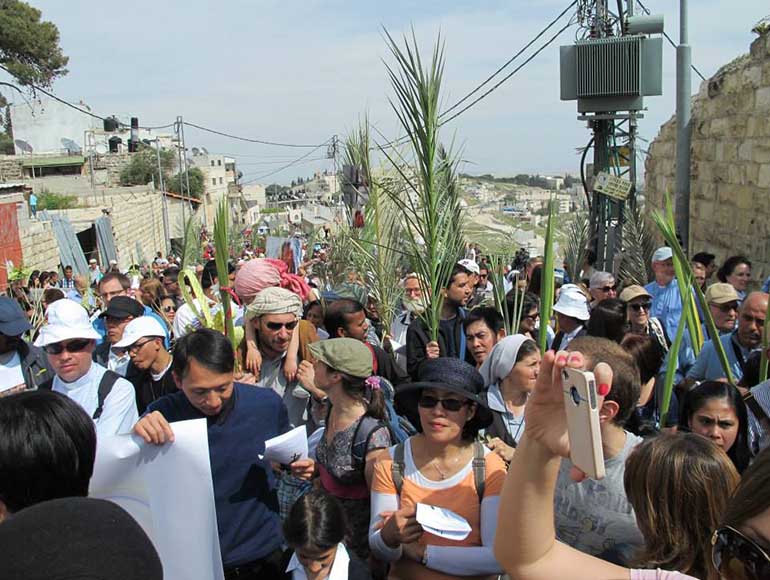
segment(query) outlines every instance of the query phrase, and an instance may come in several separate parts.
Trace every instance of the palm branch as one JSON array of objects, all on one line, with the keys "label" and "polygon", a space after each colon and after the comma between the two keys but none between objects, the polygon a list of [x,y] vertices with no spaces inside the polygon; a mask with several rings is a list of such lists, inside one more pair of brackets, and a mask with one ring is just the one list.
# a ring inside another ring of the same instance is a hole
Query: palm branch
[{"label": "palm branch", "polygon": [[651,261],[656,245],[652,232],[647,221],[638,207],[633,207],[626,203],[624,211],[625,222],[623,232],[623,250],[618,275],[625,285],[635,284],[643,286],[654,277],[651,267]]},{"label": "palm branch", "polygon": [[579,282],[579,278],[582,267],[585,260],[586,252],[590,239],[590,224],[588,212],[582,211],[577,211],[568,226],[565,243],[564,260],[570,277],[575,283]]}]

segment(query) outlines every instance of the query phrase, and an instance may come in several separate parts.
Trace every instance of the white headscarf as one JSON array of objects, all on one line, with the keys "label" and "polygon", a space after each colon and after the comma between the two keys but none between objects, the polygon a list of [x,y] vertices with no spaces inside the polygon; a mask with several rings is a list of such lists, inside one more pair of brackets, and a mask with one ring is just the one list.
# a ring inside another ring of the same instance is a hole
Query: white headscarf
[{"label": "white headscarf", "polygon": [[483,378],[485,387],[498,383],[509,375],[515,365],[519,350],[523,343],[530,339],[527,336],[520,334],[510,336],[506,336],[495,344],[489,355],[480,368],[479,371]]}]

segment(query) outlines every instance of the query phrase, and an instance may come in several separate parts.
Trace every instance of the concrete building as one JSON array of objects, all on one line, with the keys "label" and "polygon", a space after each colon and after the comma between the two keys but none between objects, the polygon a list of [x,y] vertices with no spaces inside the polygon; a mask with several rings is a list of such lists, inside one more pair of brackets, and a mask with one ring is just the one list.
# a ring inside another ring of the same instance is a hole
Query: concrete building
[{"label": "concrete building", "polygon": [[205,192],[203,202],[203,213],[202,217],[207,225],[212,226],[217,206],[223,197],[228,197],[228,194],[237,183],[238,178],[235,160],[233,158],[215,154],[203,153],[194,148],[193,155],[189,159],[192,165],[200,169],[204,177]]}]

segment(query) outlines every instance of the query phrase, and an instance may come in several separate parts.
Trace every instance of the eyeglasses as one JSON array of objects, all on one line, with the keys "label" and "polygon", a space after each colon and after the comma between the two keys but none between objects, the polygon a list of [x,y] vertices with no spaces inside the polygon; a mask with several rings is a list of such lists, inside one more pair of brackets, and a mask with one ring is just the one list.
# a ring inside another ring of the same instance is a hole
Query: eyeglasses
[{"label": "eyeglasses", "polygon": [[286,323],[274,322],[266,322],[267,328],[274,331],[278,331],[285,327],[288,330],[294,330],[298,323],[296,320],[291,322]]},{"label": "eyeglasses", "polygon": [[770,555],[755,542],[728,525],[716,530],[712,537],[712,562],[722,577],[726,578],[746,580],[758,580],[770,577]]},{"label": "eyeglasses", "polygon": [[598,289],[606,293],[617,290],[617,285],[613,285],[609,286],[605,286]]},{"label": "eyeglasses", "polygon": [[140,342],[135,343],[129,346],[125,350],[130,354],[134,354],[138,352],[142,347],[148,343],[153,342],[154,339],[150,338],[150,339]]},{"label": "eyeglasses", "polygon": [[523,316],[522,315],[522,320],[530,320],[533,322],[537,321],[540,317],[539,313],[533,313],[535,314],[531,314]]},{"label": "eyeglasses", "polygon": [[723,313],[728,313],[733,310],[737,311],[739,307],[737,300],[732,302],[721,304],[712,304],[717,308]]},{"label": "eyeglasses", "polygon": [[461,410],[463,406],[465,406],[471,403],[471,401],[466,399],[456,399],[450,398],[442,399],[427,395],[422,395],[418,401],[418,405],[423,408],[433,408],[440,404],[444,410],[452,412],[457,412]]},{"label": "eyeglasses", "polygon": [[648,311],[650,310],[651,306],[651,302],[647,301],[646,302],[636,303],[629,304],[629,307],[633,310],[639,312],[643,310]]},{"label": "eyeglasses", "polygon": [[59,355],[65,350],[70,353],[76,353],[81,352],[88,347],[91,342],[91,339],[77,339],[67,342],[59,342],[51,344],[45,346],[44,349],[47,354]]},{"label": "eyeglasses", "polygon": [[175,312],[176,308],[173,306],[164,306],[166,307],[162,307],[162,311],[166,313],[167,313]]}]

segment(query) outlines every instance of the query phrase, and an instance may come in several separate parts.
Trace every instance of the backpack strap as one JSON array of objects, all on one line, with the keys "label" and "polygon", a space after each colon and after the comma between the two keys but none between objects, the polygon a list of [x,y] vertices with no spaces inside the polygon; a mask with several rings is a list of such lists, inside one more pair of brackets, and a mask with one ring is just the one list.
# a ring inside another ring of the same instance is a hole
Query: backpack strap
[{"label": "backpack strap", "polygon": [[356,427],[353,437],[353,441],[351,449],[351,454],[354,468],[364,465],[369,442],[375,431],[382,427],[388,427],[382,421],[370,416],[363,416]]},{"label": "backpack strap", "polygon": [[98,420],[102,414],[105,401],[107,396],[108,396],[117,380],[122,377],[113,371],[107,370],[100,381],[98,389],[98,402],[97,407],[92,417],[94,421]]},{"label": "backpack strap", "polygon": [[405,450],[404,443],[400,443],[395,447],[393,461],[391,467],[391,476],[398,496],[400,496],[403,485],[405,466]]},{"label": "backpack strap", "polygon": [[480,441],[476,440],[473,445],[474,447],[474,454],[472,464],[473,473],[476,492],[478,496],[479,502],[481,502],[484,496],[485,487],[486,465],[484,448]]},{"label": "backpack strap", "polygon": [[38,389],[43,390],[52,390],[53,384],[53,378],[51,378],[41,383],[37,386]]}]

